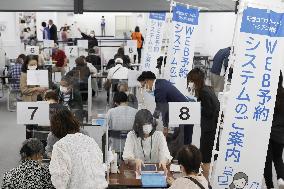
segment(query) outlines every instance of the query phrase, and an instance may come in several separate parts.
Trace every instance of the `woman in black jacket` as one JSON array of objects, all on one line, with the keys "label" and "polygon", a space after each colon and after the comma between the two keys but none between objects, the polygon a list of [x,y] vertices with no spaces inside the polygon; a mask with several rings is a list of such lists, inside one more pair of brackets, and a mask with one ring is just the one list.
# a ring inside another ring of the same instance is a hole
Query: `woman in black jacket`
[{"label": "woman in black jacket", "polygon": [[187,78],[187,82],[190,87],[192,91],[194,91],[197,98],[201,103],[201,131],[200,146],[200,150],[202,154],[202,163],[203,163],[202,167],[204,176],[208,179],[211,160],[215,137],[216,130],[217,126],[220,107],[220,104],[216,95],[211,87],[205,85],[205,73],[201,70],[199,68],[195,68],[188,73]]},{"label": "woman in black jacket", "polygon": [[282,73],[280,73],[280,74],[277,93],[273,119],[270,138],[267,154],[265,167],[264,171],[264,175],[266,183],[268,189],[274,188],[273,184],[272,175],[272,161],[274,164],[275,170],[276,170],[279,188],[280,188],[284,187],[284,165],[282,157],[283,153],[284,141],[284,97],[283,78]]}]

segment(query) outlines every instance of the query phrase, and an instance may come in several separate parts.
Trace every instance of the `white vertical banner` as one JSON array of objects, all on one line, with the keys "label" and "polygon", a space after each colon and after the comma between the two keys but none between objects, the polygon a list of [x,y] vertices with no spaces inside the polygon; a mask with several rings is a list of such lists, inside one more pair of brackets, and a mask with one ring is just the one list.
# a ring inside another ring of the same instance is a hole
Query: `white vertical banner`
[{"label": "white vertical banner", "polygon": [[230,107],[226,111],[219,149],[220,149],[213,177],[213,188],[223,189],[227,188],[254,189],[260,189],[262,184],[263,175],[271,129],[281,64],[283,63],[284,35],[284,5],[279,3],[272,4],[268,1],[255,1],[252,3],[243,1],[241,5],[239,14],[242,18],[242,22],[236,29],[238,40],[236,43],[236,59],[230,93],[228,97],[227,107]]},{"label": "white vertical banner", "polygon": [[157,64],[157,60],[161,54],[161,50],[163,37],[165,22],[166,17],[166,13],[151,13],[150,12],[149,17],[147,24],[147,30],[145,38],[145,43],[143,52],[142,57],[142,66],[141,64],[142,71],[151,71],[156,74],[158,73],[158,69],[156,68]]},{"label": "white vertical banner", "polygon": [[185,94],[187,93],[187,83],[186,79],[188,72],[192,69],[194,52],[195,40],[195,30],[197,29],[199,16],[199,10],[195,8],[189,8],[179,5],[173,6],[173,17],[172,22],[170,26],[170,41],[168,49],[168,57],[164,75],[164,78],[168,80],[173,84],[182,92]]}]

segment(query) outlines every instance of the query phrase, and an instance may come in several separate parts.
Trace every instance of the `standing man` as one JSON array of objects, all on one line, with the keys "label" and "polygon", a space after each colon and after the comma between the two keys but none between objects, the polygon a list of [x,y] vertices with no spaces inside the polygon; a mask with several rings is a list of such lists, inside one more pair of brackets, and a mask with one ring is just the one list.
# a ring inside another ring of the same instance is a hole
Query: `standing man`
[{"label": "standing man", "polygon": [[[154,93],[156,105],[156,107],[155,111],[161,112],[162,116],[162,119],[164,127],[164,134],[166,137],[168,133],[169,115],[169,102],[189,102],[190,100],[186,97],[173,85],[168,81],[164,79],[156,79],[156,77],[154,73],[150,71],[144,71],[137,79],[145,89],[146,91],[150,93]],[[193,125],[188,125],[184,126],[184,144],[191,144],[192,141]]]},{"label": "standing man", "polygon": [[42,22],[43,31],[42,29],[43,35],[43,39],[46,40],[50,40],[50,31],[48,27],[47,26],[46,22]]},{"label": "standing man", "polygon": [[65,68],[67,65],[67,59],[66,55],[64,51],[58,48],[57,44],[55,44],[55,46],[53,50],[52,57],[52,61],[56,62],[55,63],[55,66],[54,66],[52,71],[55,72],[61,72],[61,76],[63,77],[64,76],[66,71],[65,72]]},{"label": "standing man", "polygon": [[105,25],[106,25],[104,16],[102,16],[101,21],[101,35],[104,36],[105,36]]},{"label": "standing man", "polygon": [[49,24],[50,36],[50,40],[54,40],[54,41],[56,44],[58,39],[57,32],[57,28],[55,24],[54,26],[53,20],[49,20]]},{"label": "standing man", "polygon": [[223,73],[222,74],[222,69],[226,70],[228,66],[229,59],[231,47],[226,47],[228,48],[221,49],[217,52],[213,59],[213,64],[211,70],[211,84],[213,88],[216,95],[220,92],[223,92],[225,82],[225,78],[224,76],[225,72]]}]

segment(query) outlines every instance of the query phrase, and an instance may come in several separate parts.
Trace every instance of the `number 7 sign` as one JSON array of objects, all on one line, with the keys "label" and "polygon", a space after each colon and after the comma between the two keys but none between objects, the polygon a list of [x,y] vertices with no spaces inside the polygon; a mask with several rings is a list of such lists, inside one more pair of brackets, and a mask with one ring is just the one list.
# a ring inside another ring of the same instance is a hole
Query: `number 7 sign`
[{"label": "number 7 sign", "polygon": [[47,126],[50,125],[49,114],[49,104],[46,102],[18,102],[17,105],[17,124],[36,124],[43,125]]},{"label": "number 7 sign", "polygon": [[169,124],[171,125],[190,124],[200,124],[201,118],[201,107],[200,102],[169,102]]}]

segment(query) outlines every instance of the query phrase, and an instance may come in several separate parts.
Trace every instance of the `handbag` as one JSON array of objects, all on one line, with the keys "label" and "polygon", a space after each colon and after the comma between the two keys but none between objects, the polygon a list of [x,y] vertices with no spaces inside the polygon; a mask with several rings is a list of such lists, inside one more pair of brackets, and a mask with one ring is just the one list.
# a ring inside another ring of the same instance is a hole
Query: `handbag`
[{"label": "handbag", "polygon": [[[111,86],[111,80],[107,79],[107,80],[104,84],[104,88],[107,92],[110,88]],[[120,67],[116,70],[115,71],[112,76],[113,78],[113,75],[122,67]]]}]

